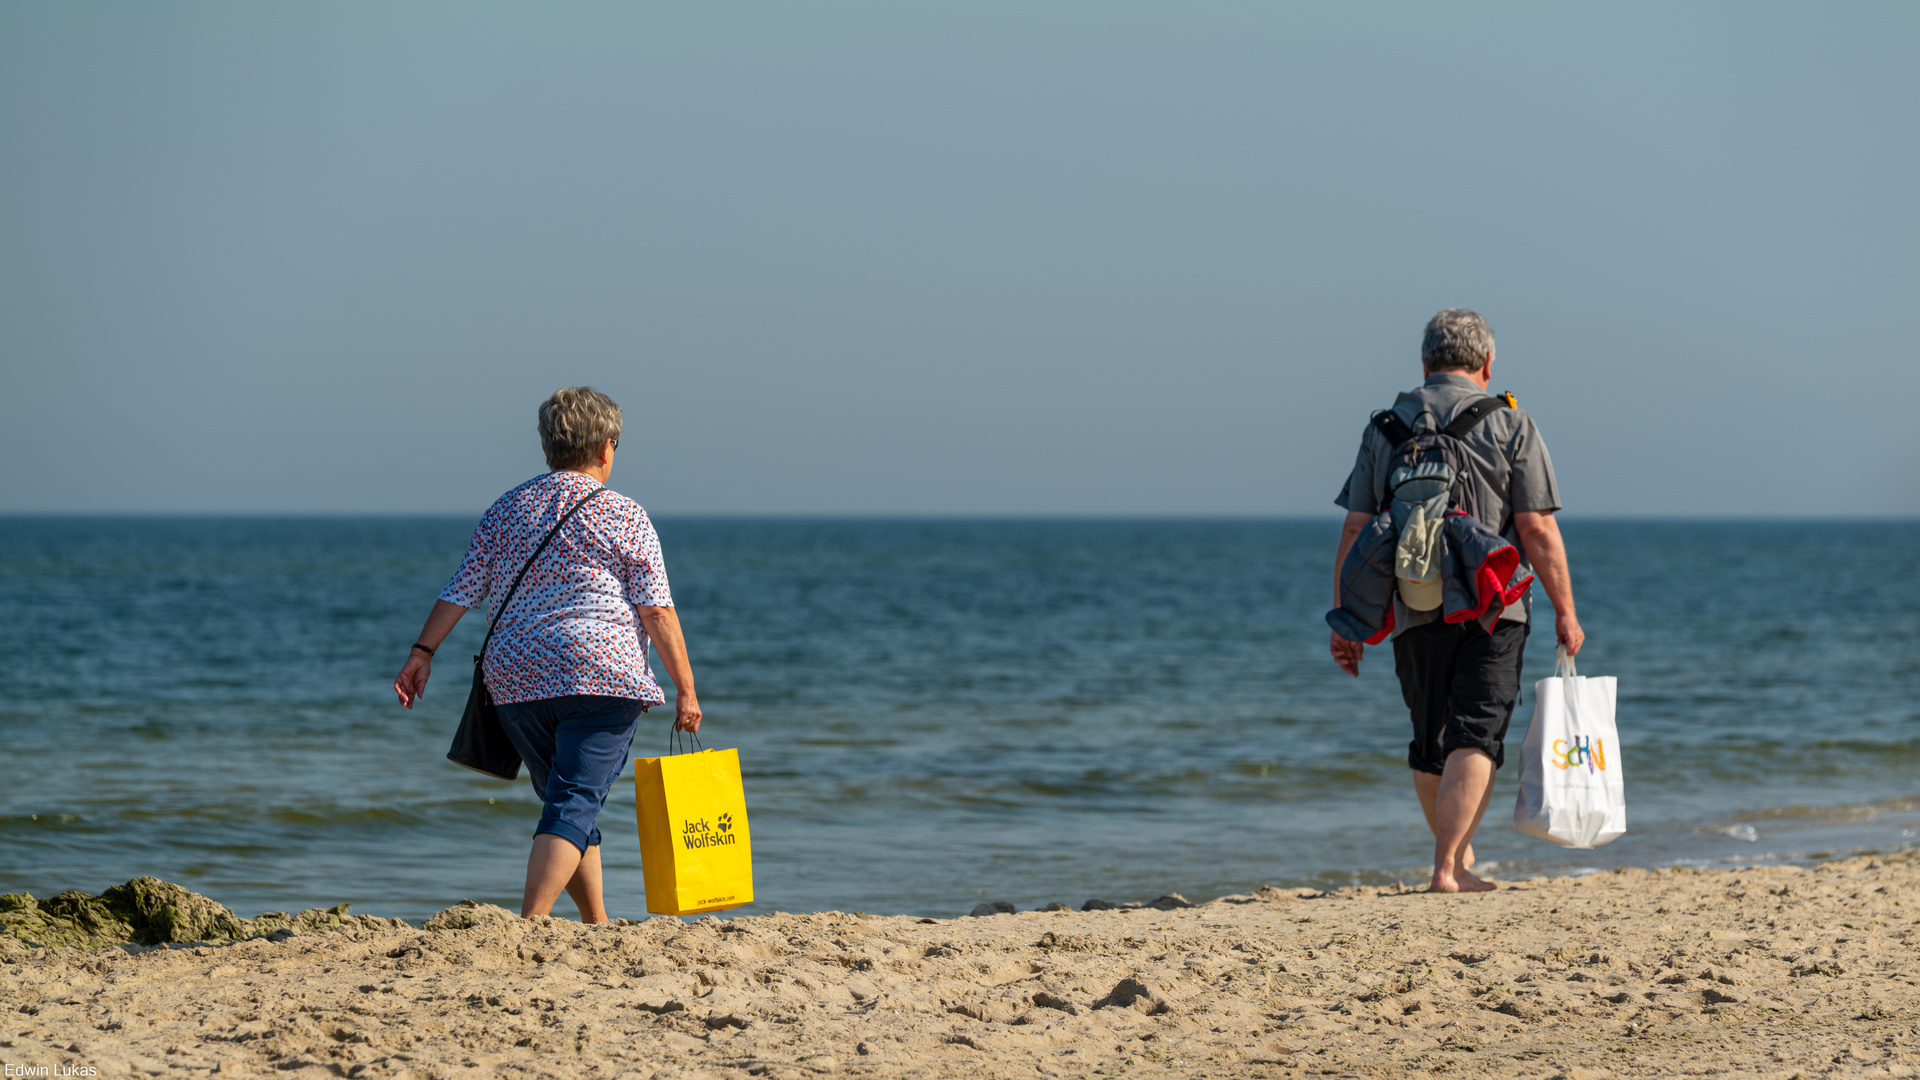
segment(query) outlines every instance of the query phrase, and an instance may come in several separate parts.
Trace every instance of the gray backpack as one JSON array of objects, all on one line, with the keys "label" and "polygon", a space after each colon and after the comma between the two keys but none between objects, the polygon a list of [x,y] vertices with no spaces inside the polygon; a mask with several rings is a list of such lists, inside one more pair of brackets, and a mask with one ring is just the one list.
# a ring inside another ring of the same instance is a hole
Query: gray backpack
[{"label": "gray backpack", "polygon": [[1390,409],[1375,413],[1371,421],[1392,447],[1387,483],[1389,510],[1397,538],[1395,571],[1401,599],[1410,610],[1429,611],[1440,607],[1443,601],[1440,560],[1443,519],[1450,510],[1480,516],[1468,452],[1462,440],[1492,412],[1514,404],[1511,394],[1482,398],[1463,407],[1445,427],[1438,427],[1429,412],[1414,418],[1428,417],[1427,430],[1418,431]]}]

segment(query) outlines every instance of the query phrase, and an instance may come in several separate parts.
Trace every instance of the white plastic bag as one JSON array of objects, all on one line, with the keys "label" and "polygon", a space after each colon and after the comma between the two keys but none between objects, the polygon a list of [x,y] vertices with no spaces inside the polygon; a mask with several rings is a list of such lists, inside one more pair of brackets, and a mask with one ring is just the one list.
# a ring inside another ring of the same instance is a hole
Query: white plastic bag
[{"label": "white plastic bag", "polygon": [[1627,831],[1621,754],[1614,720],[1616,687],[1615,677],[1579,677],[1573,658],[1557,650],[1555,675],[1535,682],[1534,709],[1523,745],[1520,784],[1512,822],[1519,831],[1569,847],[1590,849],[1614,840]]}]

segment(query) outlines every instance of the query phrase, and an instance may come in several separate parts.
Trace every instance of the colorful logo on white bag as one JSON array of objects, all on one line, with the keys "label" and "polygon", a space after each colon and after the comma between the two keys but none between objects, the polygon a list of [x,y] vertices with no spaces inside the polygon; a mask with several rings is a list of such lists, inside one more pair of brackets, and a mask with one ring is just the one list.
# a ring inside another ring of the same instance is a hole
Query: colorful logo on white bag
[{"label": "colorful logo on white bag", "polygon": [[737,844],[738,836],[732,832],[732,819],[730,813],[722,813],[712,826],[705,819],[683,820],[682,842],[687,849],[696,849]]},{"label": "colorful logo on white bag", "polygon": [[1585,765],[1590,774],[1607,769],[1602,739],[1578,736],[1571,739],[1554,739],[1549,760],[1554,767],[1563,770]]}]

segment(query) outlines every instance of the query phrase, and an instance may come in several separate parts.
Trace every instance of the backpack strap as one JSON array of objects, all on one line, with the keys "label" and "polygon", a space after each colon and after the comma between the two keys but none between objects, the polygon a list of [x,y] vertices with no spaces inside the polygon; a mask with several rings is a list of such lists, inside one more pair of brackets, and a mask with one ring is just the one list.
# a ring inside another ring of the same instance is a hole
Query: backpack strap
[{"label": "backpack strap", "polygon": [[1396,448],[1415,437],[1415,431],[1392,410],[1384,410],[1373,413],[1370,423],[1387,439],[1390,446]]},{"label": "backpack strap", "polygon": [[1502,398],[1488,396],[1473,402],[1460,410],[1446,426],[1443,430],[1446,434],[1456,439],[1463,439],[1489,415],[1502,408],[1512,407]]}]

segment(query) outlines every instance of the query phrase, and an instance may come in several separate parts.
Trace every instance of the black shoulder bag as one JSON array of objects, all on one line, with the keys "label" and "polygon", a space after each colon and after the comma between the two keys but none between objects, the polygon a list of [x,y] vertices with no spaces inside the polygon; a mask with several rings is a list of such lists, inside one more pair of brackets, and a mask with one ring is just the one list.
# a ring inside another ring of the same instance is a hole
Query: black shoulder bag
[{"label": "black shoulder bag", "polygon": [[483,656],[499,621],[504,618],[519,584],[533,564],[565,523],[588,502],[608,489],[602,486],[587,494],[563,515],[538,546],[513,581],[484,640],[480,654],[475,656],[472,690],[447,758],[457,764],[492,777],[510,781],[517,778],[523,760],[501,727],[495,704],[485,683],[482,668]]}]

